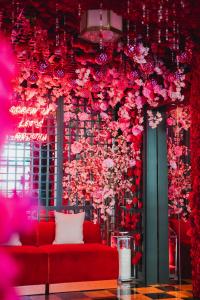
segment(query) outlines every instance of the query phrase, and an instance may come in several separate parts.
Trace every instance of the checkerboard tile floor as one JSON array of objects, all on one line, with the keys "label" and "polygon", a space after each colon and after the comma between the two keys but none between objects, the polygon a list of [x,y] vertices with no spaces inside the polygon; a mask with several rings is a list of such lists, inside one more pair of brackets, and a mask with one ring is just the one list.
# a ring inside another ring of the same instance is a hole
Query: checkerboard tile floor
[{"label": "checkerboard tile floor", "polygon": [[168,284],[156,285],[143,286],[138,284],[124,284],[120,286],[116,289],[98,290],[93,291],[73,292],[53,294],[46,296],[44,295],[26,296],[21,297],[22,300],[89,300],[93,299],[106,300],[116,300],[120,299],[125,300],[130,300],[134,299],[139,300],[164,299],[178,299],[180,300],[185,299],[189,300],[194,299],[192,295],[192,288],[191,281],[186,280],[181,283],[181,285],[177,282],[172,283]]}]

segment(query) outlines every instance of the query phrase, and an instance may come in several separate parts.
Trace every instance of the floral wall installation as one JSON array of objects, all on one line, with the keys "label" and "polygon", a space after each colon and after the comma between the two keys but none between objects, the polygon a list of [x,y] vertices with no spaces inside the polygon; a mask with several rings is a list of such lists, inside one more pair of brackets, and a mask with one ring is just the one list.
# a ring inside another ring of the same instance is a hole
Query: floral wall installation
[{"label": "floral wall installation", "polygon": [[191,226],[190,230],[191,242],[192,273],[193,294],[195,298],[200,298],[200,242],[199,238],[200,226],[200,165],[200,153],[199,149],[200,141],[200,92],[199,88],[200,70],[200,55],[198,49],[195,53],[193,63],[193,67],[191,87],[190,101],[191,107],[191,134],[190,138],[191,148],[191,161],[192,171],[191,175],[192,185],[192,191],[190,195],[190,200],[191,214],[190,218]]},{"label": "floral wall installation", "polygon": [[187,220],[191,212],[189,204],[189,200],[191,189],[191,168],[190,155],[189,134],[191,120],[190,111],[190,105],[175,108],[168,112],[167,117],[167,135],[168,157],[168,179],[169,185],[168,189],[169,209],[169,216],[173,217],[178,217],[178,216],[182,219]]},{"label": "floral wall installation", "polygon": [[[112,47],[105,48],[97,51],[92,49],[91,55],[86,48],[71,48],[71,57],[67,51],[66,46],[59,42],[55,48],[53,41],[49,40],[47,31],[36,25],[34,29],[26,24],[28,19],[23,19],[19,27],[24,30],[12,32],[13,42],[20,67],[20,74],[15,83],[15,92],[13,96],[13,104],[10,110],[12,114],[19,117],[20,121],[14,138],[19,141],[38,141],[45,143],[48,137],[45,128],[47,119],[55,116],[58,104],[58,99],[62,96],[64,103],[64,118],[65,126],[76,124],[85,124],[91,121],[91,114],[93,119],[101,118],[100,127],[94,125],[86,135],[84,129],[80,130],[79,136],[72,132],[71,136],[65,137],[63,190],[64,203],[79,204],[90,200],[94,209],[94,220],[100,215],[103,220],[111,213],[114,207],[123,208],[119,222],[122,227],[131,230],[136,230],[138,244],[142,240],[137,230],[141,223],[141,214],[138,210],[142,209],[141,181],[142,177],[142,162],[141,157],[144,126],[144,117],[146,109],[150,127],[156,128],[162,120],[161,115],[152,111],[156,108],[174,103],[179,104],[184,102],[184,90],[187,86],[187,81],[185,75],[185,66],[191,58],[191,50],[188,44],[183,56],[177,58],[179,64],[167,65],[160,57],[156,57],[152,46],[146,46],[140,40],[126,45],[118,44],[116,48]],[[77,100],[87,102],[86,109],[76,107]],[[30,43],[24,43],[23,31]]]}]

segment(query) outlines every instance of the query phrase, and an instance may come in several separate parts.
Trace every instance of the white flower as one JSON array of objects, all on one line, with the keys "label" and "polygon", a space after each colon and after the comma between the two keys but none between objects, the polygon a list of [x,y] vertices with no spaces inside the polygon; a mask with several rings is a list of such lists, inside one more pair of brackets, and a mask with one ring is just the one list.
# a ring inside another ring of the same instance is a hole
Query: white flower
[{"label": "white flower", "polygon": [[111,168],[115,166],[113,165],[115,165],[113,160],[110,158],[108,158],[104,160],[102,164],[103,168]]}]

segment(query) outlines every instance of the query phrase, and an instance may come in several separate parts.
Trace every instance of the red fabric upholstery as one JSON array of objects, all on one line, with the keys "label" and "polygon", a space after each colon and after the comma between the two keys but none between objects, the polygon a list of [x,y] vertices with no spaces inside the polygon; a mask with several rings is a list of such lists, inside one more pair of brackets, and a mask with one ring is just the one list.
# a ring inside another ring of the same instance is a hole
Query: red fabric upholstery
[{"label": "red fabric upholstery", "polygon": [[40,284],[44,284],[48,282],[48,255],[38,247],[32,246],[6,246],[6,250],[13,256],[16,261],[19,268],[19,275],[17,279],[16,285],[25,285]]},{"label": "red fabric upholstery", "polygon": [[116,249],[100,244],[91,244],[79,244],[57,245],[48,245],[40,247],[43,251],[49,255],[49,283],[71,282],[86,281],[99,280],[116,279],[118,276],[118,253]]},{"label": "red fabric upholstery", "polygon": [[30,221],[29,229],[29,233],[23,234],[20,235],[20,240],[23,245],[37,245],[37,228],[38,222],[36,221],[32,221],[31,223]]},{"label": "red fabric upholstery", "polygon": [[43,222],[38,222],[38,224],[37,228],[38,232],[37,236],[38,238],[38,242],[37,240],[38,245],[41,245],[52,244],[55,238],[55,222],[49,222],[41,221]]},{"label": "red fabric upholstery", "polygon": [[89,221],[85,221],[83,225],[83,235],[84,243],[101,243],[102,241],[101,237],[101,233],[99,224],[93,224],[93,223]]},{"label": "red fabric upholstery", "polygon": [[55,222],[46,222],[38,222],[29,236],[21,236],[22,246],[7,246],[6,248],[16,260],[20,267],[21,272],[17,282],[18,285],[26,285],[50,283],[59,283],[95,280],[117,279],[118,275],[118,253],[116,249],[106,246],[101,244],[101,235],[99,225],[86,221],[84,222],[83,229],[84,244],[53,245],[52,243],[55,237]]},{"label": "red fabric upholstery", "polygon": [[[41,221],[43,222],[38,222],[37,229],[37,241],[38,245],[41,245],[52,244],[55,238],[55,223],[53,222],[49,222]],[[100,226],[97,224],[93,224],[93,223],[89,221],[85,221],[83,225],[83,238],[85,243],[101,243],[101,235]]]}]

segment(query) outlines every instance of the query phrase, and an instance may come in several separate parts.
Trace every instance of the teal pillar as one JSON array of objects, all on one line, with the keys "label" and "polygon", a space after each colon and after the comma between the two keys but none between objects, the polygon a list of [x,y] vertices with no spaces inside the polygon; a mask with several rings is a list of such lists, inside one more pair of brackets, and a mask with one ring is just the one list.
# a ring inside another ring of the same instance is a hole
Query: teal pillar
[{"label": "teal pillar", "polygon": [[[145,228],[144,241],[144,247],[145,251],[144,264],[145,265],[144,272],[145,280],[147,284],[162,283],[167,283],[169,279],[169,265],[168,242],[168,181],[166,131],[165,120],[163,120],[156,129],[152,129],[147,123],[144,138],[144,174],[144,205],[145,209],[144,224]],[[164,113],[162,113],[163,119],[165,118]]]}]

